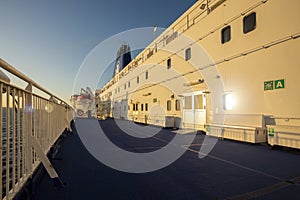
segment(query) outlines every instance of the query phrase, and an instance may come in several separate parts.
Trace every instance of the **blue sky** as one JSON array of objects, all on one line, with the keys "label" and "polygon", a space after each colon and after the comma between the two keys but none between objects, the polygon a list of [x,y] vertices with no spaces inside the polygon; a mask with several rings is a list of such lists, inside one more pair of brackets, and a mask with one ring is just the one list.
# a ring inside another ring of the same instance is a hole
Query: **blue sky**
[{"label": "blue sky", "polygon": [[[93,0],[28,0],[24,1],[14,0],[0,0],[0,57],[56,95],[68,101],[73,92],[73,83],[78,70],[80,66],[86,57],[99,43],[112,36],[121,32],[131,29],[145,27],[151,27],[155,24],[160,27],[166,28],[186,10],[197,1],[195,0],[126,0],[111,0],[107,1]],[[115,56],[117,52],[117,48],[115,51],[108,52]]]}]

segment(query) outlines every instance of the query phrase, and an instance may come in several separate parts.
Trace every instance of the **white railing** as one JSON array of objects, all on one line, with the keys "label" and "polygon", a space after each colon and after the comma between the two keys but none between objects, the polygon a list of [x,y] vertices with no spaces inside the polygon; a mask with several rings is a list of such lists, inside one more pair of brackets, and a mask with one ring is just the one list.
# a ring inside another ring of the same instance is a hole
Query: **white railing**
[{"label": "white railing", "polygon": [[[1,199],[12,199],[14,196],[33,173],[37,166],[41,163],[40,160],[46,159],[46,154],[57,139],[63,132],[65,128],[69,128],[69,124],[72,117],[72,112],[70,107],[67,103],[55,96],[21,73],[0,58],[0,67],[15,76],[28,83],[26,89],[20,88],[11,84],[2,78],[0,81],[0,127],[1,134],[0,141],[1,146],[0,151],[0,168],[2,173],[0,173],[0,189]],[[40,96],[32,92],[32,86],[49,96],[49,99]],[[45,162],[42,162],[46,168]]]}]

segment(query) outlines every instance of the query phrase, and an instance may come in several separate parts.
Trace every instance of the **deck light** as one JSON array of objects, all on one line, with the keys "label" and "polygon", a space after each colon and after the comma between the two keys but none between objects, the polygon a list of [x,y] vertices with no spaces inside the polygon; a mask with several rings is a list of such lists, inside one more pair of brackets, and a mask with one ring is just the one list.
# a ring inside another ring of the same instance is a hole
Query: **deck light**
[{"label": "deck light", "polygon": [[224,96],[224,109],[227,110],[232,110],[233,108],[234,103],[235,103],[232,93],[226,93]]}]

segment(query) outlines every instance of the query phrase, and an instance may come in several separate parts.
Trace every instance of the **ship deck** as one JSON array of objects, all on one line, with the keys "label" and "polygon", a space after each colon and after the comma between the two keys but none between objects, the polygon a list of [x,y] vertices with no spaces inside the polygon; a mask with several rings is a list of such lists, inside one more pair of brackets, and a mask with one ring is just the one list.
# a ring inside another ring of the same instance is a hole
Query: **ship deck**
[{"label": "ship deck", "polygon": [[[97,160],[85,149],[73,124],[73,133],[66,136],[56,157],[52,162],[60,177],[67,185],[63,188],[55,187],[49,176],[45,174],[36,188],[34,200],[89,199],[253,199],[300,199],[300,160],[299,151],[291,149],[272,149],[267,145],[243,143],[229,140],[219,140],[209,155],[202,159],[198,158],[198,152],[205,136],[199,134],[184,155],[170,165],[157,171],[137,174],[121,172],[108,167]],[[118,128],[113,120],[98,121],[103,128],[109,130],[109,138],[116,144],[126,150],[137,152],[147,152],[151,149],[156,150],[166,145],[175,135],[172,129],[163,129],[153,137],[141,140],[136,140],[132,137],[128,137]]]}]

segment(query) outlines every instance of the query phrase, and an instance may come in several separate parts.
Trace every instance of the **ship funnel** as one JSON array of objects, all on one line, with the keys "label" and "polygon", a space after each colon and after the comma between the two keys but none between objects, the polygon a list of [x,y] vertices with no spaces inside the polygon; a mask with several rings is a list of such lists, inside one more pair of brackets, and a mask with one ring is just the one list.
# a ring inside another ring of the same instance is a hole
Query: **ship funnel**
[{"label": "ship funnel", "polygon": [[114,76],[124,69],[131,61],[132,60],[131,55],[130,47],[129,45],[124,43],[119,49],[117,53],[117,57],[115,63],[115,67],[113,76]]}]

